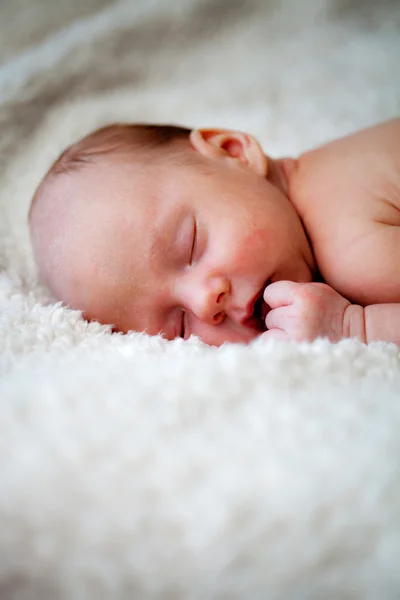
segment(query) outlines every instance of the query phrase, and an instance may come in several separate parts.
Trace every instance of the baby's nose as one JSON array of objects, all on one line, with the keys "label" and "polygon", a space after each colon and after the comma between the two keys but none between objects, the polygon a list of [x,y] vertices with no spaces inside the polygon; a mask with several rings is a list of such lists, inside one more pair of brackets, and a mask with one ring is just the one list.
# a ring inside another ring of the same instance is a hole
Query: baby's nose
[{"label": "baby's nose", "polygon": [[215,277],[200,284],[192,297],[192,309],[198,318],[210,324],[217,325],[223,321],[226,315],[226,304],[230,289],[229,281],[223,277]]}]

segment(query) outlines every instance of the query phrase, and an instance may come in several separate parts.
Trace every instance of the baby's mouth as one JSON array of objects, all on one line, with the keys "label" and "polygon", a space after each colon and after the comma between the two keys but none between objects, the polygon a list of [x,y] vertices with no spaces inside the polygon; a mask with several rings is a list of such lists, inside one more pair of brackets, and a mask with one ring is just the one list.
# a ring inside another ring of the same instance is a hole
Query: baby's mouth
[{"label": "baby's mouth", "polygon": [[268,305],[264,301],[263,297],[264,289],[260,296],[255,303],[253,312],[253,316],[259,327],[262,331],[266,331],[265,319],[270,309]]},{"label": "baby's mouth", "polygon": [[246,324],[251,327],[258,329],[260,331],[266,331],[265,319],[267,315],[270,310],[270,308],[266,303],[263,298],[265,288],[269,285],[270,281],[267,281],[265,285],[261,289],[255,300],[252,313]]}]

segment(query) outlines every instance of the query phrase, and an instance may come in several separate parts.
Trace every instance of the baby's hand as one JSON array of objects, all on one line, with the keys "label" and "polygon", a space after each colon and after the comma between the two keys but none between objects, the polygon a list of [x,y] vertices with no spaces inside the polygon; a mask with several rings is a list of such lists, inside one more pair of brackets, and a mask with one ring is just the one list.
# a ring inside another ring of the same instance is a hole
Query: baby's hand
[{"label": "baby's hand", "polygon": [[318,337],[327,337],[330,341],[335,342],[346,336],[344,331],[345,313],[350,302],[344,298],[328,285],[320,283],[297,283],[290,281],[279,281],[271,284],[264,290],[264,299],[271,309],[266,316],[265,323],[268,330],[261,335],[265,339],[272,338],[286,340],[311,341]]}]

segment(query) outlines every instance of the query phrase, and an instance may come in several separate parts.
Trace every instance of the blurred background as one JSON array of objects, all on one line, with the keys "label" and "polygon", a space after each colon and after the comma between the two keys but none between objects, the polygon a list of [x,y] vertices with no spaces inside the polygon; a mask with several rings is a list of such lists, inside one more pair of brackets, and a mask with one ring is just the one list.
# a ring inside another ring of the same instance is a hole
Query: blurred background
[{"label": "blurred background", "polygon": [[0,157],[2,168],[31,144],[34,156],[39,143],[45,155],[43,165],[37,165],[38,174],[64,145],[96,126],[118,120],[167,122],[188,125],[221,125],[246,130],[258,136],[269,153],[274,155],[293,153],[372,123],[400,114],[400,0],[264,0],[13,0],[0,0]]}]

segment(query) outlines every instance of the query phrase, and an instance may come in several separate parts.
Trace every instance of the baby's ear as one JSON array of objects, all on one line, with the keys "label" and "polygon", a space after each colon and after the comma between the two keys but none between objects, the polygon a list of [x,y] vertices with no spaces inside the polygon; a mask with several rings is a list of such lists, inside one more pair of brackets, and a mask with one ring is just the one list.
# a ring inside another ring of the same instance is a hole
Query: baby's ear
[{"label": "baby's ear", "polygon": [[263,176],[267,175],[268,162],[258,141],[252,135],[241,132],[222,129],[197,129],[191,131],[189,139],[192,146],[195,150],[203,155],[213,159],[222,160],[238,160],[247,165],[257,173]]}]

